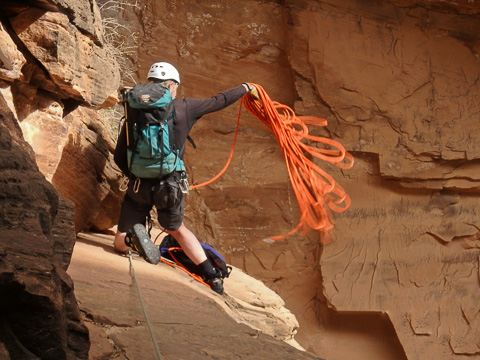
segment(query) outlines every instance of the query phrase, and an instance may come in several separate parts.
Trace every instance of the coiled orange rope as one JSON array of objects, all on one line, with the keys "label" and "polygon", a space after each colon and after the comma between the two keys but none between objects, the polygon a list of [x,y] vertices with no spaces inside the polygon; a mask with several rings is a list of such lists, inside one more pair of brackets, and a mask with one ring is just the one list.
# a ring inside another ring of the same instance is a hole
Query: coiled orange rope
[{"label": "coiled orange rope", "polygon": [[[211,183],[223,174],[231,161],[239,124],[242,102],[246,109],[266,125],[274,135],[283,152],[290,180],[298,202],[301,214],[300,220],[297,226],[286,234],[270,237],[270,240],[275,241],[291,235],[298,231],[305,235],[309,229],[325,232],[333,228],[334,223],[331,211],[339,213],[345,211],[350,205],[350,199],[342,187],[327,173],[307,157],[307,153],[318,159],[329,162],[342,169],[348,169],[352,167],[354,162],[353,156],[345,150],[343,146],[336,141],[322,137],[310,135],[308,126],[327,126],[327,121],[318,117],[308,116],[296,116],[292,109],[277,102],[272,101],[261,86],[256,84],[250,84],[256,87],[261,100],[255,100],[252,96],[246,95],[242,99],[237,120],[237,126],[229,158],[223,169],[212,179],[204,183],[190,187],[197,188]],[[304,139],[310,141],[312,145],[305,144]],[[325,243],[329,240],[325,237],[321,240]]]},{"label": "coiled orange rope", "polygon": [[[261,101],[256,100],[251,96],[244,97],[244,103],[247,110],[264,123],[274,135],[283,152],[290,180],[300,208],[301,216],[299,223],[294,229],[286,234],[271,237],[270,239],[275,241],[291,235],[297,231],[306,234],[309,228],[320,231],[325,232],[331,229],[334,223],[331,211],[339,213],[345,211],[350,205],[350,199],[342,187],[328,174],[306,156],[309,154],[318,159],[329,162],[344,170],[352,167],[354,160],[352,155],[345,151],[344,147],[336,141],[321,137],[310,135],[307,125],[312,126],[327,126],[327,120],[310,116],[296,116],[292,109],[277,102],[272,101],[261,86],[253,84],[256,88]],[[302,141],[304,139],[314,143],[309,145]]]}]

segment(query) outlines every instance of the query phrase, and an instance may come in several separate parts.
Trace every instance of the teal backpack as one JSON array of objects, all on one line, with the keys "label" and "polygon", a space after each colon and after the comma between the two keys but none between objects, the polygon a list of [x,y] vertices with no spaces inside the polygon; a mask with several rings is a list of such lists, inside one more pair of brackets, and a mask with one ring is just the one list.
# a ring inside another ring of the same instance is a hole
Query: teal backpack
[{"label": "teal backpack", "polygon": [[175,112],[170,92],[165,86],[157,83],[138,84],[124,94],[125,118],[127,129],[127,152],[129,175],[141,178],[162,178],[174,171],[185,171],[184,163],[180,155],[181,150],[175,139]]}]

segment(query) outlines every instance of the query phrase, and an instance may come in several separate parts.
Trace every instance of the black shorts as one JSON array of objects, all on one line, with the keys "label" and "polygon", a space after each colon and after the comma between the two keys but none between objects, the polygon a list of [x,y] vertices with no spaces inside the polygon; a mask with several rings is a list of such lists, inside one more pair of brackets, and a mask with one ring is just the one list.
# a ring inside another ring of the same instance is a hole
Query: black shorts
[{"label": "black shorts", "polygon": [[145,224],[150,211],[155,205],[159,224],[167,230],[177,230],[183,222],[184,214],[184,201],[183,194],[176,180],[178,173],[175,173],[163,180],[151,179],[144,179],[130,180],[127,191],[122,204],[120,216],[118,223],[118,230],[121,232],[126,232],[131,230],[134,224],[138,223]]}]

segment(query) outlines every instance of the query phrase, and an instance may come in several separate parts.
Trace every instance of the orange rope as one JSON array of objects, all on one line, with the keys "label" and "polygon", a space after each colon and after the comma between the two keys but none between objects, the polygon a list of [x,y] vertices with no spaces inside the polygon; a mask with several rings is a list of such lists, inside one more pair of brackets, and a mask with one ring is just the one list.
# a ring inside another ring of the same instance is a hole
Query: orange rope
[{"label": "orange rope", "polygon": [[173,261],[162,258],[161,257],[160,261],[171,266],[179,269],[183,271],[197,281],[210,288],[211,288],[208,284],[204,282],[202,278],[200,276],[193,273],[192,273],[185,268],[183,266],[179,265]]},{"label": "orange rope", "polygon": [[[334,179],[311,160],[307,158],[306,154],[331,163],[342,169],[352,168],[354,160],[352,155],[346,151],[341,144],[331,139],[310,135],[307,126],[327,126],[327,120],[310,116],[296,116],[292,109],[277,102],[272,101],[261,86],[252,84],[256,87],[260,97],[259,101],[250,96],[245,96],[244,101],[246,109],[264,123],[274,135],[283,152],[290,180],[300,208],[301,216],[299,223],[294,229],[285,234],[269,238],[274,241],[284,238],[298,231],[306,235],[308,228],[324,232],[333,228],[334,223],[331,211],[339,213],[345,211],[350,205],[350,199],[344,190]],[[308,145],[301,141],[304,139],[309,140],[314,144]]]},{"label": "orange rope", "polygon": [[234,137],[229,157],[223,169],[215,176],[211,179],[205,182],[196,185],[190,186],[190,189],[194,189],[202,187],[207,185],[218,179],[221,175],[225,172],[229,165],[233,156],[234,148],[235,145],[238,132],[241,110],[242,106],[243,98],[242,99],[239,109]]},{"label": "orange rope", "polygon": [[[341,144],[331,139],[310,135],[307,125],[316,127],[327,126],[327,121],[318,117],[308,116],[297,116],[291,108],[271,100],[261,86],[256,84],[250,84],[256,87],[260,97],[259,101],[248,95],[243,97],[240,104],[235,133],[229,157],[225,166],[215,177],[203,183],[189,187],[193,189],[210,184],[221,176],[227,169],[231,161],[238,131],[242,104],[244,104],[247,110],[264,123],[274,135],[283,152],[290,180],[300,208],[301,216],[298,225],[286,234],[270,237],[274,241],[287,237],[300,230],[304,235],[310,229],[326,232],[333,228],[334,223],[331,211],[339,213],[345,211],[350,205],[350,199],[342,187],[327,173],[306,156],[307,153],[321,160],[329,162],[342,169],[349,169],[353,166],[354,160],[353,156],[345,150]],[[301,141],[305,139],[311,141],[314,145],[308,145]]]},{"label": "orange rope", "polygon": [[164,262],[170,265],[180,269],[182,270],[199,282],[205,285],[210,288],[208,284],[203,281],[202,277],[196,274],[191,272],[188,270],[183,266],[181,264],[175,257],[172,252],[174,250],[178,250],[182,251],[184,250],[180,247],[172,247],[168,249],[168,253],[169,253],[173,260],[173,263],[162,259],[162,262]]}]

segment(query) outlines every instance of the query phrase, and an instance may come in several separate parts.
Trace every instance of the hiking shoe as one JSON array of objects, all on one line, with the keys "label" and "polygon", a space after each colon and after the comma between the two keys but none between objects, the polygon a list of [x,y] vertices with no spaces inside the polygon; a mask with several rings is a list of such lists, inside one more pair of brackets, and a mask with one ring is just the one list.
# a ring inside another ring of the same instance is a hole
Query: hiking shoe
[{"label": "hiking shoe", "polygon": [[148,233],[144,226],[141,224],[135,224],[132,231],[129,233],[127,233],[125,240],[126,245],[130,247],[137,252],[148,262],[155,265],[160,261],[160,252],[158,247],[152,242]]},{"label": "hiking shoe", "polygon": [[224,291],[223,284],[223,279],[219,278],[221,277],[216,277],[214,278],[205,280],[205,283],[210,286],[211,289],[221,295],[223,294],[223,289]]}]

